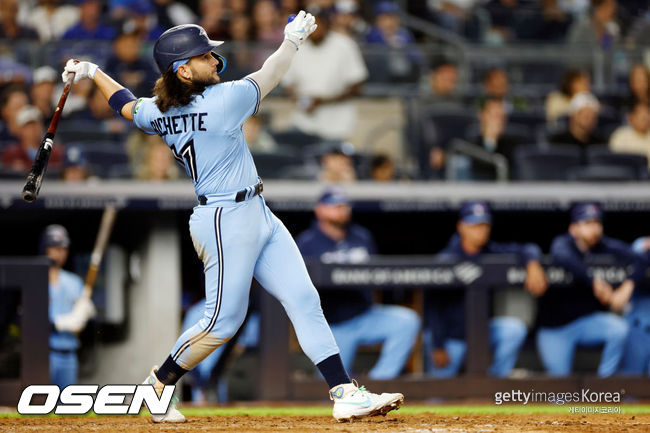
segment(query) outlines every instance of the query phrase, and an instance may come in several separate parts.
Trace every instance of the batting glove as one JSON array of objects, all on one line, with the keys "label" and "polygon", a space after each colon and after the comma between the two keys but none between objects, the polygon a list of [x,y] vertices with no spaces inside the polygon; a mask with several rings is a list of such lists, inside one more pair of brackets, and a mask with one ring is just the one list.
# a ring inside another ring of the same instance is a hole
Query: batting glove
[{"label": "batting glove", "polygon": [[297,15],[291,15],[284,31],[285,39],[295,44],[297,48],[307,39],[310,34],[314,32],[317,27],[315,23],[315,19],[312,15],[301,10]]},{"label": "batting glove", "polygon": [[90,62],[85,61],[81,61],[74,59],[69,59],[66,64],[66,65],[62,74],[62,78],[63,82],[67,82],[69,72],[70,73],[74,73],[74,84],[85,78],[93,79],[98,68],[98,65]]}]

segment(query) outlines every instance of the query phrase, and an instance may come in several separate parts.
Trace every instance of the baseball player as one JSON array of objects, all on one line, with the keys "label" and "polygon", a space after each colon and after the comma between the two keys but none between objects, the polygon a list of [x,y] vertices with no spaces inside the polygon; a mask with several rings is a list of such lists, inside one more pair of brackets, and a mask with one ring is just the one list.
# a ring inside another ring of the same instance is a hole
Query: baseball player
[{"label": "baseball player", "polygon": [[70,240],[67,230],[62,225],[50,225],[43,232],[40,243],[40,250],[52,261],[49,270],[49,315],[53,330],[49,337],[50,353],[49,359],[50,365],[50,381],[61,388],[77,382],[78,365],[77,352],[79,344],[77,333],[83,330],[87,322],[96,313],[92,301],[82,295],[83,283],[82,279],[76,275],[61,268],[67,260]]},{"label": "baseball player", "polygon": [[[317,366],[330,386],[330,398],[334,401],[333,416],[340,421],[386,413],[402,404],[403,394],[373,394],[352,382],[342,364],[337,345],[322,312],[317,291],[311,282],[297,247],[285,226],[267,207],[261,195],[262,184],[243,136],[242,125],[245,119],[257,112],[260,102],[279,82],[288,69],[300,46],[316,27],[314,17],[302,11],[285,26],[285,39],[259,70],[238,81],[220,83],[219,75],[226,67],[226,59],[212,51],[224,42],[210,40],[204,29],[196,25],[184,25],[171,28],[162,34],[154,45],[154,58],[162,74],[155,84],[154,98],[137,98],[92,63],[69,60],[62,75],[64,81],[72,71],[76,81],[90,77],[103,93],[114,110],[148,133],[160,135],[192,179],[199,202],[190,219],[190,232],[197,254],[204,263],[206,294],[206,306],[202,319],[181,335],[162,365],[153,367],[147,380],[161,394],[164,385],[175,384],[183,375],[235,334],[245,317],[252,277],[282,303],[295,329],[302,349]],[[184,416],[172,405],[166,414],[153,417],[154,422],[184,422]]]}]

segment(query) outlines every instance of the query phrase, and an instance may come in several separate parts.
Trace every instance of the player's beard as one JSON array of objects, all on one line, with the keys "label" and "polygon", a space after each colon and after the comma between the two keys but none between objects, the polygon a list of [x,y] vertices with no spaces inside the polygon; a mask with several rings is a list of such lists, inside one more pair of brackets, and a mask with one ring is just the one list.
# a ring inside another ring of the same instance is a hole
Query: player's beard
[{"label": "player's beard", "polygon": [[201,76],[194,68],[190,66],[190,69],[192,73],[192,83],[194,86],[201,87],[205,88],[218,83],[220,81],[218,75],[211,73],[205,76]]}]

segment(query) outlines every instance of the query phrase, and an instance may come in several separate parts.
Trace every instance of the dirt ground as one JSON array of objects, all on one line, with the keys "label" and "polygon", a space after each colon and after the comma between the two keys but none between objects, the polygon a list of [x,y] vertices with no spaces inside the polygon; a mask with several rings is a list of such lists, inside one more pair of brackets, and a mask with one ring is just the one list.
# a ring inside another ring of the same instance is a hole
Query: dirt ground
[{"label": "dirt ground", "polygon": [[17,432],[61,433],[68,432],[252,432],[276,432],[289,431],[312,432],[393,432],[418,433],[433,432],[437,433],[452,432],[502,432],[506,433],[523,432],[650,432],[650,414],[640,415],[589,414],[549,415],[530,414],[522,415],[447,415],[425,414],[412,415],[397,413],[382,417],[378,417],[346,423],[338,423],[330,417],[322,416],[313,417],[297,416],[234,416],[188,417],[188,422],[184,424],[153,424],[147,417],[59,417],[37,418],[0,418],[0,432],[12,433]]}]

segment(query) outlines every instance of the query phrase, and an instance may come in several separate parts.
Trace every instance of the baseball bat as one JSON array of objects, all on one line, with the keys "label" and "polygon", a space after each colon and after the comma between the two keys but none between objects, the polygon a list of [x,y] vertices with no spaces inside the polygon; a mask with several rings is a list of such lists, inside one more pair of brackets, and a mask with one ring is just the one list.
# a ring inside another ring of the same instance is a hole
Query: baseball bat
[{"label": "baseball bat", "polygon": [[96,238],[95,243],[91,256],[89,268],[84,283],[82,296],[91,297],[93,288],[97,275],[112,229],[117,211],[114,205],[108,204],[104,210],[100,224],[99,230]]},{"label": "baseball bat", "polygon": [[71,88],[74,78],[75,73],[69,73],[67,80],[48,129],[39,147],[33,164],[23,188],[22,197],[26,202],[31,203],[36,201],[49,160],[53,145],[53,141],[61,115],[64,106]]}]

